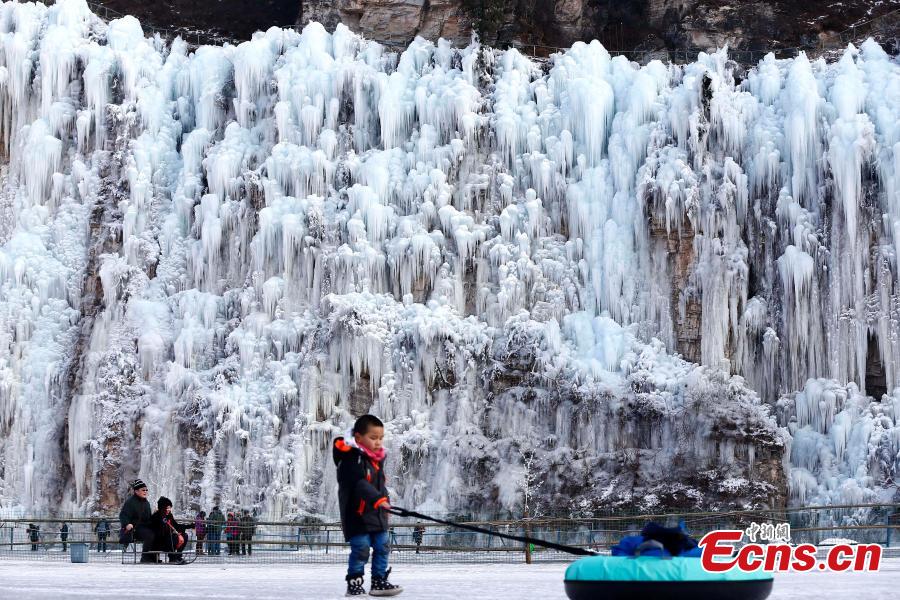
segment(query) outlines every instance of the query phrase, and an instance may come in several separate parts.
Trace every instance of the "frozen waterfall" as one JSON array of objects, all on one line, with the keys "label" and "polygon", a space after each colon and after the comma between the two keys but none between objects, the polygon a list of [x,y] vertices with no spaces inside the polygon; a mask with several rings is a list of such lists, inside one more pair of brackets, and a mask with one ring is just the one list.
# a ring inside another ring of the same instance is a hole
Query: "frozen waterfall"
[{"label": "frozen waterfall", "polygon": [[332,34],[313,22],[301,32],[274,28],[236,46],[193,48],[146,37],[134,17],[103,23],[82,0],[59,0],[56,5],[4,2],[0,13],[0,507],[22,510],[104,511],[119,504],[129,479],[138,475],[181,506],[250,505],[269,515],[334,514],[337,496],[329,442],[367,410],[386,420],[393,495],[398,505],[472,514],[520,514],[525,466],[539,470],[539,511],[587,511],[610,506],[703,507],[876,500],[895,494],[900,451],[900,64],[872,41],[846,49],[839,61],[766,58],[746,73],[721,50],[688,65],[634,64],[594,43],[578,43],[541,65],[514,51],[417,40],[398,55],[339,26]]}]

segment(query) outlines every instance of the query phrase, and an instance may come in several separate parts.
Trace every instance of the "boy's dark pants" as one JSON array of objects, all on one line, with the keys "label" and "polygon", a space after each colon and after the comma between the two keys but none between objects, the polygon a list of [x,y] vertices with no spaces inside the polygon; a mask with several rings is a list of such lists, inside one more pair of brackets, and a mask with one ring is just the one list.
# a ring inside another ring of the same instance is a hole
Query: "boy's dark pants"
[{"label": "boy's dark pants", "polygon": [[369,548],[372,548],[372,578],[384,578],[388,567],[389,545],[389,536],[387,531],[382,531],[352,536],[349,541],[351,548],[348,567],[348,576],[362,576],[369,556]]}]

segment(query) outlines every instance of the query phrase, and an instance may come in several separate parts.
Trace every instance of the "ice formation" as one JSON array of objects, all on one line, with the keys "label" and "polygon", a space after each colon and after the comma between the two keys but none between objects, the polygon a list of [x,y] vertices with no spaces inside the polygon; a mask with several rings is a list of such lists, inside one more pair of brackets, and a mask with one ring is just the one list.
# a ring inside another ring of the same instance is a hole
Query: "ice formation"
[{"label": "ice formation", "polygon": [[398,56],[339,27],[331,34],[315,22],[299,32],[274,28],[236,46],[196,48],[147,38],[131,16],[104,24],[79,0],[61,0],[55,5],[5,2],[0,9],[0,148],[4,159],[0,267],[0,505],[24,509],[106,510],[119,502],[129,478],[139,475],[180,505],[251,505],[272,516],[334,513],[335,489],[328,442],[360,413],[370,410],[386,420],[395,503],[454,512],[519,514],[528,480],[547,511],[637,503],[644,507],[866,500],[893,493],[900,454],[900,179],[900,64],[872,41],[847,49],[839,62],[764,59],[742,79],[724,49],[686,65],[636,64],[609,55],[598,42],[578,43],[543,66],[516,52],[417,39]]}]

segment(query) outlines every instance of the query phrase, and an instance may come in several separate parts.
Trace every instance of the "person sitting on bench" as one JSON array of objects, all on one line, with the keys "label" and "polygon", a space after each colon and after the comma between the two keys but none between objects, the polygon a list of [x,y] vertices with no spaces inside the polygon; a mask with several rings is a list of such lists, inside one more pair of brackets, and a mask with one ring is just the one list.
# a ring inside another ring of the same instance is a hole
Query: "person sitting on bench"
[{"label": "person sitting on bench", "polygon": [[154,531],[155,540],[153,549],[159,552],[168,552],[169,563],[183,564],[182,551],[187,544],[188,539],[186,534],[186,530],[195,526],[193,524],[185,525],[179,524],[172,513],[172,501],[165,497],[160,497],[157,503],[158,510],[152,514],[150,522]]},{"label": "person sitting on bench", "polygon": [[138,478],[132,484],[133,495],[127,499],[120,512],[119,519],[122,527],[119,540],[123,547],[123,552],[130,543],[143,542],[142,553],[140,563],[157,563],[156,555],[151,552],[155,537],[150,522],[152,508],[147,498],[149,491],[145,483]]}]

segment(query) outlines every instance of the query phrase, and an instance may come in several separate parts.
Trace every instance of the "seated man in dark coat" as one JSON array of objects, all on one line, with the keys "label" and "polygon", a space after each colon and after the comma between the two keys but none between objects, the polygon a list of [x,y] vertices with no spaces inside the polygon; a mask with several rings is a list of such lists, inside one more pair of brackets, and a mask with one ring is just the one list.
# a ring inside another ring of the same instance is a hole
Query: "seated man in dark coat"
[{"label": "seated man in dark coat", "polygon": [[119,519],[122,527],[119,541],[124,547],[134,542],[143,541],[141,562],[157,562],[156,555],[151,553],[155,537],[153,530],[150,525],[150,518],[153,511],[147,498],[149,490],[142,480],[138,479],[132,483],[133,494],[124,504],[120,512]]},{"label": "seated man in dark coat", "polygon": [[157,504],[158,510],[152,514],[150,522],[154,532],[155,540],[153,549],[159,552],[167,552],[171,563],[183,563],[182,551],[187,544],[188,539],[186,533],[186,529],[193,528],[193,524],[183,525],[178,523],[171,511],[173,504],[167,497],[160,497]]}]

